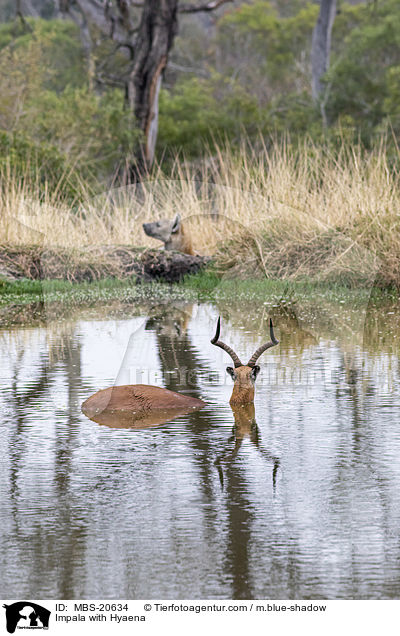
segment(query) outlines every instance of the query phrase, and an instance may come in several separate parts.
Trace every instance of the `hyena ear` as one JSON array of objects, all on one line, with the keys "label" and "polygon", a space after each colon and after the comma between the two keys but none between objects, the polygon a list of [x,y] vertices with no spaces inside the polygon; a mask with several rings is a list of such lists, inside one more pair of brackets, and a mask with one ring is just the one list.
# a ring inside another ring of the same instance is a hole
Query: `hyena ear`
[{"label": "hyena ear", "polygon": [[175,217],[173,221],[171,232],[171,233],[175,233],[179,230],[181,222],[181,217],[179,213],[175,216]]}]

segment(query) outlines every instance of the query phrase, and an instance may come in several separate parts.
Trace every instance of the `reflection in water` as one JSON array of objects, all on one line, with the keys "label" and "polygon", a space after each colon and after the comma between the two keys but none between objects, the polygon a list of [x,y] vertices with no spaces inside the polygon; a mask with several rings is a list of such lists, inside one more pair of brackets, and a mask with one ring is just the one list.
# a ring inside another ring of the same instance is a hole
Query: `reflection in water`
[{"label": "reflection in water", "polygon": [[272,475],[272,480],[274,492],[276,487],[276,478],[279,465],[279,459],[275,457],[264,448],[261,443],[260,432],[255,419],[255,408],[253,403],[244,405],[232,407],[234,418],[234,425],[232,435],[228,441],[228,448],[216,458],[215,462],[219,475],[222,488],[224,483],[223,465],[230,464],[236,457],[242,445],[243,439],[248,438],[260,454],[268,462],[272,462],[273,466]]},{"label": "reflection in water", "polygon": [[[226,356],[210,344],[218,313],[224,315],[224,332],[234,348],[250,354],[264,333],[266,316],[261,313],[253,321],[234,304],[216,309],[208,305],[189,305],[182,303],[132,308],[113,319],[92,314],[35,328],[13,327],[1,330],[0,393],[2,459],[0,545],[3,569],[0,590],[3,598],[395,598],[400,595],[400,404],[398,350],[398,310],[379,312],[379,323],[372,307],[360,338],[347,336],[354,327],[353,312],[338,306],[312,313],[308,323],[301,309],[270,303],[280,344],[262,365],[255,397],[255,417],[253,409],[231,410],[228,403],[233,385],[226,383]],[[80,413],[80,404],[90,394],[129,374],[131,369],[149,367],[163,387],[207,400],[206,408],[133,432],[106,420],[101,427]]]},{"label": "reflection in water", "polygon": [[162,425],[175,420],[181,416],[193,413],[195,407],[188,408],[164,409],[158,409],[149,413],[137,413],[127,410],[119,410],[107,409],[90,411],[83,411],[88,418],[97,423],[111,428],[140,429],[145,429]]}]

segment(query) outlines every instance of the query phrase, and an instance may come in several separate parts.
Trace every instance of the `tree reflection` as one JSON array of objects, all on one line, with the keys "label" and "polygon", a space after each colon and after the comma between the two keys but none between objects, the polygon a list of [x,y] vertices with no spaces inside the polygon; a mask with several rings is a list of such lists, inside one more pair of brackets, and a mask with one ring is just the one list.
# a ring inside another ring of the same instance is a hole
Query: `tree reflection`
[{"label": "tree reflection", "polygon": [[[200,580],[192,588],[206,595],[210,579],[216,593],[234,598],[274,597],[307,598],[325,597],[398,596],[399,548],[399,489],[397,412],[399,400],[398,385],[383,393],[378,364],[393,352],[391,317],[371,322],[366,333],[374,353],[344,344],[334,331],[325,331],[326,342],[303,326],[297,308],[279,306],[271,310],[280,331],[281,347],[275,363],[281,368],[329,369],[329,380],[323,384],[275,383],[273,392],[260,389],[256,397],[257,419],[253,404],[230,411],[228,404],[211,404],[162,428],[134,433],[83,423],[79,405],[83,390],[93,391],[100,374],[82,378],[82,336],[75,321],[46,327],[46,334],[30,341],[30,330],[20,328],[14,349],[2,347],[10,374],[4,402],[9,407],[3,424],[8,445],[4,493],[2,549],[8,552],[8,568],[17,563],[13,578],[6,574],[14,596],[29,596],[30,584],[46,598],[138,594],[149,586],[154,595],[168,595],[172,577],[178,596],[185,597],[180,574]],[[202,321],[194,318],[191,303],[160,303],[128,310],[147,316],[146,329],[154,335],[165,387],[203,398],[201,383],[211,369],[188,325],[192,324],[201,334]],[[266,323],[262,314],[258,328],[252,322],[249,339]],[[35,464],[35,451],[45,459]]]}]

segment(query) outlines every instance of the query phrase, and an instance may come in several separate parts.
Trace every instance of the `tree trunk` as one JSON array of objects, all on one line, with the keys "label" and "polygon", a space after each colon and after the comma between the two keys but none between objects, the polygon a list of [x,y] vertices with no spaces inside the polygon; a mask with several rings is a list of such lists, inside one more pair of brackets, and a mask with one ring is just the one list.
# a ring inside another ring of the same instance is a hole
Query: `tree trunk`
[{"label": "tree trunk", "polygon": [[33,5],[31,0],[16,0],[15,3],[17,16],[22,20],[23,16],[27,16],[36,18],[40,17],[39,13]]},{"label": "tree trunk", "polygon": [[331,42],[331,37],[332,29],[336,13],[336,0],[320,0],[320,12],[315,26],[313,31],[312,40],[311,60],[312,66],[312,94],[315,101],[320,100],[324,89],[321,79],[328,69],[329,65]]},{"label": "tree trunk", "polygon": [[[163,72],[177,32],[177,13],[185,13],[210,12],[233,0],[210,0],[192,4],[184,2],[180,5],[177,0],[114,0],[58,0],[59,11],[73,15],[74,7],[78,7],[85,18],[80,24],[84,39],[89,36],[88,23],[94,24],[103,34],[109,37],[117,43],[115,51],[121,49],[129,49],[132,62],[128,78],[124,77],[119,78],[125,83],[128,106],[135,119],[135,125],[139,127],[143,134],[141,146],[138,153],[134,153],[137,158],[137,164],[130,169],[131,176],[140,177],[141,173],[153,164],[158,128],[158,104]],[[134,16],[130,9],[135,7],[142,7],[139,28],[134,28]]]},{"label": "tree trunk", "polygon": [[154,158],[158,127],[158,103],[163,71],[167,63],[169,54],[177,31],[177,0],[148,0],[144,6],[135,45],[133,66],[128,79],[128,100],[130,109],[134,114],[138,125],[143,133],[142,158],[147,166],[151,166]]}]

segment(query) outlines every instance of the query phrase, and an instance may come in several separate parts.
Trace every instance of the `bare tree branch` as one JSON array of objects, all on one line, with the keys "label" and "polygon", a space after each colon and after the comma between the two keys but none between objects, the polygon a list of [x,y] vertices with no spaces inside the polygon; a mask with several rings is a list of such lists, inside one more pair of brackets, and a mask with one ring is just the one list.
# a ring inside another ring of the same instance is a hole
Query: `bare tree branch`
[{"label": "bare tree branch", "polygon": [[131,31],[133,27],[130,14],[129,7],[129,0],[116,0],[116,4],[118,8],[120,16],[120,20],[123,27],[127,32]]},{"label": "bare tree branch", "polygon": [[207,78],[210,76],[210,73],[203,69],[195,67],[185,66],[175,63],[170,61],[168,64],[168,68],[178,71],[186,73],[193,73],[199,76]]},{"label": "bare tree branch", "polygon": [[[117,52],[122,49],[127,48],[129,52],[129,58],[132,60],[134,56],[134,49],[132,43],[128,42],[122,43],[117,43],[110,52],[106,55],[104,57],[97,67],[97,73],[100,73],[114,57]],[[121,81],[122,83],[122,78]]]},{"label": "bare tree branch", "polygon": [[[33,5],[31,0],[16,0],[17,11],[19,11],[25,15],[26,16],[28,16],[36,18],[41,17],[39,13]],[[20,18],[20,14],[18,13],[18,14]]]},{"label": "bare tree branch", "polygon": [[96,83],[101,85],[112,86],[120,88],[125,88],[126,82],[119,76],[112,75],[103,73],[97,73],[95,79]]},{"label": "bare tree branch", "polygon": [[178,5],[178,13],[187,13],[204,12],[213,11],[222,5],[228,2],[234,2],[234,0],[213,0],[215,1],[199,4],[184,4]]},{"label": "bare tree branch", "polygon": [[126,31],[123,27],[120,22],[113,14],[111,10],[111,3],[107,1],[103,3],[99,0],[62,0],[60,3],[60,10],[72,16],[71,12],[76,5],[83,15],[84,14],[88,22],[95,25],[103,34],[118,42],[126,42]]},{"label": "bare tree branch", "polygon": [[87,17],[86,15],[78,3],[73,6],[68,6],[67,10],[71,18],[79,28],[82,47],[86,58],[88,75],[89,85],[92,88],[95,69],[95,65],[93,55],[93,45]]},{"label": "bare tree branch", "polygon": [[23,26],[26,30],[32,31],[32,29],[28,23],[27,23],[25,18],[24,13],[22,6],[22,0],[16,0],[16,14],[17,18],[19,18]]}]

